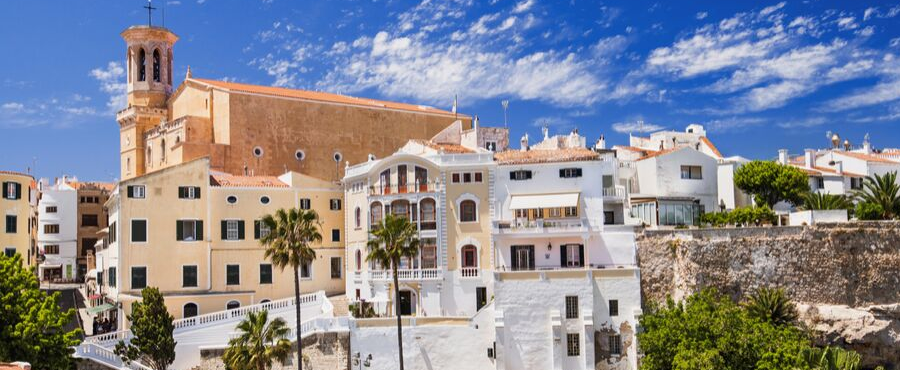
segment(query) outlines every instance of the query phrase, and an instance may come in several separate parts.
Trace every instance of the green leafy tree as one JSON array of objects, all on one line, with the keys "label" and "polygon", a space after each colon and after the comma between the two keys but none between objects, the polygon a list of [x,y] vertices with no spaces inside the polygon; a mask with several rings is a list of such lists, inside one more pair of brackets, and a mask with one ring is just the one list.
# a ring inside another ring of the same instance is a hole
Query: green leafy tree
[{"label": "green leafy tree", "polygon": [[809,191],[808,176],[797,168],[769,161],[752,161],[735,170],[734,181],[736,186],[749,194],[753,194],[756,204],[760,206],[765,205],[771,208],[780,201],[786,201],[795,205],[801,204],[803,195]]},{"label": "green leafy tree", "polygon": [[836,347],[831,347],[819,348],[814,347],[805,349],[801,352],[803,357],[807,362],[811,370],[858,370],[862,357],[857,353],[850,350],[846,350]]},{"label": "green leafy tree", "polygon": [[399,357],[400,370],[404,370],[402,339],[402,325],[400,307],[400,296],[398,276],[398,270],[401,258],[417,256],[419,246],[418,232],[416,226],[405,217],[388,214],[381,221],[371,232],[372,236],[368,243],[369,253],[366,261],[376,261],[383,267],[387,266],[391,268],[393,280],[395,311],[397,322]]},{"label": "green leafy tree", "polygon": [[754,225],[759,226],[765,223],[774,224],[777,220],[776,214],[766,205],[759,206],[739,207],[729,212],[727,216],[728,223],[738,225],[746,225],[744,226]]},{"label": "green leafy tree", "polygon": [[859,202],[856,206],[854,213],[859,220],[879,220],[883,219],[884,212],[881,206],[877,204],[870,203],[864,202]]},{"label": "green leafy tree", "polygon": [[135,361],[157,370],[165,370],[175,359],[175,350],[176,342],[173,336],[174,328],[173,317],[168,311],[165,305],[164,298],[157,287],[147,287],[142,290],[142,301],[132,304],[132,313],[126,317],[131,323],[131,331],[133,336],[128,342],[120,341],[115,348],[115,352],[127,364]]},{"label": "green leafy tree", "polygon": [[863,188],[855,191],[854,196],[862,203],[867,203],[880,206],[882,211],[881,218],[887,220],[896,218],[900,213],[900,187],[896,180],[897,176],[897,172],[891,172],[883,175],[867,176],[863,181]]},{"label": "green leafy tree", "polygon": [[268,321],[268,311],[263,310],[259,312],[250,312],[244,320],[238,324],[237,328],[239,335],[229,341],[229,346],[224,353],[223,361],[230,370],[262,370],[271,369],[275,361],[284,362],[289,356],[291,348],[291,343],[286,337],[289,332],[286,322],[280,318]]},{"label": "green leafy tree", "polygon": [[643,351],[642,370],[737,369],[790,369],[805,363],[800,355],[800,350],[809,346],[809,341],[799,329],[791,325],[777,326],[750,316],[745,309],[710,288],[689,296],[684,302],[677,303],[670,299],[663,305],[651,303],[639,322],[644,331],[638,334],[638,340]]},{"label": "green leafy tree", "polygon": [[773,288],[761,287],[748,297],[746,304],[747,311],[750,316],[759,320],[770,323],[777,326],[790,325],[795,323],[798,318],[796,307],[788,298],[783,289],[779,288]]},{"label": "green leafy tree", "polygon": [[[320,230],[321,224],[318,214],[313,210],[305,210],[293,208],[289,210],[281,209],[277,210],[274,215],[267,215],[263,217],[261,222],[269,231],[266,235],[261,235],[260,243],[266,247],[265,257],[282,270],[288,266],[293,270],[295,298],[297,302],[295,306],[297,337],[300,338],[301,317],[300,292],[300,267],[310,263],[315,260],[316,254],[311,244],[322,242],[322,237]],[[297,361],[300,370],[303,366],[302,349],[298,341],[298,348]]]},{"label": "green leafy tree", "polygon": [[20,254],[12,257],[0,255],[0,362],[24,361],[30,362],[35,370],[70,368],[73,364],[71,359],[72,347],[78,345],[81,329],[66,331],[65,326],[76,314],[74,308],[63,312],[58,305],[58,292],[49,295],[41,290],[34,273],[23,267]]},{"label": "green leafy tree", "polygon": [[803,195],[803,208],[807,210],[844,210],[854,208],[852,203],[845,195],[822,193],[814,192],[810,192]]}]

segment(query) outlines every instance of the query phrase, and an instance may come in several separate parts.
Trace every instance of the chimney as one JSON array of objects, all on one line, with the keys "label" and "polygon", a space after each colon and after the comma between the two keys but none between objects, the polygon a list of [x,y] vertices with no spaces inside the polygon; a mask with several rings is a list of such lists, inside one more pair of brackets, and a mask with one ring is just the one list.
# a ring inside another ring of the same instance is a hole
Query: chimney
[{"label": "chimney", "polygon": [[477,131],[479,124],[479,118],[476,114],[473,121],[473,128]]},{"label": "chimney", "polygon": [[520,150],[523,151],[527,151],[529,150],[529,146],[528,142],[529,140],[527,132],[525,135],[523,135],[520,141]]},{"label": "chimney", "polygon": [[815,162],[815,155],[816,153],[814,149],[807,149],[805,150],[804,161],[804,166],[808,168],[812,168],[814,166]]},{"label": "chimney", "polygon": [[545,124],[542,128],[543,139],[545,140],[549,139],[549,127],[546,125]]},{"label": "chimney", "polygon": [[869,140],[869,134],[867,133],[864,138],[863,145],[863,152],[866,154],[870,154],[872,153],[872,149],[871,144]]},{"label": "chimney", "polygon": [[787,149],[780,149],[778,152],[778,163],[783,165],[787,165],[788,163],[788,157],[789,157]]},{"label": "chimney", "polygon": [[606,144],[605,137],[602,135],[601,134],[595,145],[595,149],[606,149]]}]

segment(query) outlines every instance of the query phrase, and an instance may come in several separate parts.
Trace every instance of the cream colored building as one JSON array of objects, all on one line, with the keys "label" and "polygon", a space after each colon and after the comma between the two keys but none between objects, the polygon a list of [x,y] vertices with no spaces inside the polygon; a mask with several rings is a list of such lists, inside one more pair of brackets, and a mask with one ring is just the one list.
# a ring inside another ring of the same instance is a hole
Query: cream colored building
[{"label": "cream colored building", "polygon": [[2,186],[2,195],[0,195],[0,212],[3,216],[3,228],[0,233],[0,247],[5,256],[11,256],[17,253],[21,255],[23,263],[28,266],[34,266],[36,257],[37,203],[39,199],[39,192],[37,191],[35,179],[30,175],[22,173],[7,171],[0,171],[0,186]]},{"label": "cream colored building", "polygon": [[[487,140],[478,136],[495,136],[492,147],[502,151],[507,131],[492,129],[465,130],[458,122],[430,140],[412,140],[395,153],[381,160],[372,155],[369,161],[347,168],[344,181],[347,203],[347,258],[350,262],[347,283],[347,295],[352,302],[362,300],[374,303],[377,312],[384,314],[393,313],[394,290],[400,288],[400,312],[405,315],[427,316],[472,315],[487,304],[491,295],[492,250],[490,237],[492,181],[494,174],[493,152],[481,147]],[[398,273],[400,287],[393,286],[390,268],[367,260],[370,231],[387,213],[407,217],[417,225],[421,251],[417,256],[403,260]]]},{"label": "cream colored building", "polygon": [[290,268],[280,270],[263,257],[265,249],[258,240],[266,232],[259,222],[262,217],[281,208],[313,209],[320,215],[322,242],[314,245],[317,255],[315,262],[301,269],[301,290],[305,293],[321,290],[334,294],[344,292],[343,229],[343,191],[339,185],[292,172],[279,176],[236,176],[210,170],[209,160],[203,158],[122,182],[107,204],[111,216],[106,245],[99,248],[97,262],[99,280],[110,303],[122,303],[127,314],[132,302],[140,298],[140,290],[147,286],[158,287],[164,294],[170,311],[176,319],[293,296],[293,281]]}]

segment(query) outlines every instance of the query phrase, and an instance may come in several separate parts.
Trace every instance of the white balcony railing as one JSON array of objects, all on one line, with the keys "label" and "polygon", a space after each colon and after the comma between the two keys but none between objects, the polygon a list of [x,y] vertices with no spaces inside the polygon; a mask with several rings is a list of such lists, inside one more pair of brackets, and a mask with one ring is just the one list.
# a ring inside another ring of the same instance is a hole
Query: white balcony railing
[{"label": "white balcony railing", "polygon": [[518,219],[512,222],[498,221],[494,222],[494,233],[499,234],[534,233],[563,232],[581,232],[590,231],[590,227],[585,219],[564,219],[552,220],[538,219],[534,220]]},{"label": "white balcony railing", "polygon": [[607,198],[611,198],[624,199],[626,194],[625,187],[621,185],[616,185],[612,187],[603,188],[602,191],[603,197]]},{"label": "white balcony railing", "polygon": [[[442,278],[441,269],[433,268],[435,269],[402,269],[398,270],[398,279],[403,281],[418,280],[434,280]],[[370,280],[387,281],[393,281],[392,270],[369,270],[369,276]]]},{"label": "white balcony railing", "polygon": [[480,273],[480,269],[476,267],[463,267],[465,268],[461,268],[460,273],[461,273],[461,277],[466,278],[475,278],[479,277]]}]

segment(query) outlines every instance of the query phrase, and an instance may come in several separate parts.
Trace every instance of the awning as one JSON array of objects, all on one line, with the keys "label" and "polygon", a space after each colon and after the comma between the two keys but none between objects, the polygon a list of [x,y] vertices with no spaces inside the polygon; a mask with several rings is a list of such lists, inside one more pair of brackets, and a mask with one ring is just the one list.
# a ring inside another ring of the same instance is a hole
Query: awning
[{"label": "awning", "polygon": [[41,264],[38,266],[42,269],[51,269],[60,268],[62,267],[61,264]]},{"label": "awning", "polygon": [[102,297],[101,295],[97,294],[93,294],[88,297],[88,298],[92,300],[99,299]]},{"label": "awning", "polygon": [[513,210],[524,209],[550,208],[571,207],[577,207],[580,193],[557,193],[555,194],[523,195],[513,195],[510,204],[509,208]]},{"label": "awning", "polygon": [[113,309],[115,307],[109,303],[105,303],[94,307],[88,308],[87,311],[90,314],[95,314],[109,310]]}]

